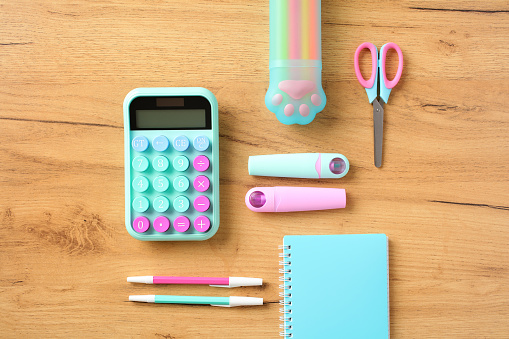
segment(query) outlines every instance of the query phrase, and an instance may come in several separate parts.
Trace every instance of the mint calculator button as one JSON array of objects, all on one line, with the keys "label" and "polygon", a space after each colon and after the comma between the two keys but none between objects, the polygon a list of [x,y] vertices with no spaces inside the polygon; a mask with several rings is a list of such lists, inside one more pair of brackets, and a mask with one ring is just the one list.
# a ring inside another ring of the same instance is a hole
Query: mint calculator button
[{"label": "mint calculator button", "polygon": [[138,197],[134,199],[132,205],[133,209],[137,212],[143,213],[144,212],[149,208],[149,200],[145,197]]},{"label": "mint calculator button", "polygon": [[173,207],[176,211],[181,213],[185,212],[189,209],[190,203],[188,198],[184,196],[179,196],[174,200],[173,205]]},{"label": "mint calculator button", "polygon": [[132,166],[134,170],[139,172],[143,172],[147,170],[149,166],[149,162],[147,158],[143,156],[138,156],[134,158],[132,162]]},{"label": "mint calculator button", "polygon": [[210,143],[209,140],[206,136],[200,135],[202,136],[197,136],[193,141],[193,145],[196,150],[199,151],[204,151],[208,149]]},{"label": "mint calculator button", "polygon": [[187,150],[189,146],[189,140],[186,136],[182,135],[175,138],[174,137],[173,143],[173,147],[178,151],[182,152]]},{"label": "mint calculator button", "polygon": [[164,196],[159,196],[155,198],[153,202],[153,206],[154,210],[161,213],[165,212],[169,209],[170,205],[170,201]]},{"label": "mint calculator button", "polygon": [[179,192],[183,192],[187,190],[189,188],[190,184],[189,180],[187,177],[183,176],[179,176],[174,179],[173,184],[175,191]]},{"label": "mint calculator button", "polygon": [[173,161],[173,166],[175,169],[176,170],[181,172],[187,170],[189,166],[190,163],[187,157],[183,156],[177,156]]},{"label": "mint calculator button", "polygon": [[155,170],[161,172],[167,170],[169,166],[169,160],[164,156],[158,156],[154,158],[152,164]]},{"label": "mint calculator button", "polygon": [[167,150],[169,145],[169,141],[165,136],[161,135],[153,139],[152,144],[153,148],[157,151],[162,152]]},{"label": "mint calculator button", "polygon": [[153,182],[153,188],[158,192],[165,192],[169,187],[170,184],[169,179],[163,176],[159,176],[155,178]]},{"label": "mint calculator button", "polygon": [[138,176],[133,180],[132,185],[133,189],[138,192],[143,192],[147,190],[149,186],[149,181],[146,177],[142,176]]},{"label": "mint calculator button", "polygon": [[132,148],[136,151],[141,152],[143,152],[148,149],[149,143],[148,139],[144,136],[136,136],[132,141]]}]

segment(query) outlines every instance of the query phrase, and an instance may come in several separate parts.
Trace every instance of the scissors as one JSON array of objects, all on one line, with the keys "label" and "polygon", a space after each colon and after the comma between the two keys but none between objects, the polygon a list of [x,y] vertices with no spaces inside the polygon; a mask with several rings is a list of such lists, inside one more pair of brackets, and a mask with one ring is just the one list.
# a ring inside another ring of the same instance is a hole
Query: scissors
[{"label": "scissors", "polygon": [[[397,44],[390,42],[382,46],[380,50],[380,58],[376,46],[368,42],[364,42],[356,49],[354,60],[355,73],[358,80],[365,89],[368,96],[369,102],[373,104],[374,138],[374,158],[376,167],[381,167],[382,157],[383,131],[383,124],[384,106],[387,102],[391,91],[399,81],[401,77],[403,69],[403,55],[401,49]],[[361,51],[366,48],[370,50],[372,59],[372,70],[370,80],[365,80],[360,72],[359,63],[359,56]],[[386,74],[386,59],[388,50],[392,48],[398,53],[398,67],[396,75],[393,80],[388,80]],[[378,96],[382,100],[377,100]],[[381,76],[377,75],[380,71]],[[381,90],[378,92],[378,87]]]}]

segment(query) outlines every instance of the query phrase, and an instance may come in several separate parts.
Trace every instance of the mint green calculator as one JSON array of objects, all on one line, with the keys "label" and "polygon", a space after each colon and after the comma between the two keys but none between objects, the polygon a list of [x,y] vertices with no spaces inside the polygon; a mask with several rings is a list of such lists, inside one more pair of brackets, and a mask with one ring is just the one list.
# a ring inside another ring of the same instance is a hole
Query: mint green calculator
[{"label": "mint green calculator", "polygon": [[177,241],[206,240],[215,234],[219,226],[219,182],[218,107],[216,98],[209,90],[202,88],[137,88],[128,93],[124,101],[125,180],[126,228],[130,235],[139,240],[156,241]]}]

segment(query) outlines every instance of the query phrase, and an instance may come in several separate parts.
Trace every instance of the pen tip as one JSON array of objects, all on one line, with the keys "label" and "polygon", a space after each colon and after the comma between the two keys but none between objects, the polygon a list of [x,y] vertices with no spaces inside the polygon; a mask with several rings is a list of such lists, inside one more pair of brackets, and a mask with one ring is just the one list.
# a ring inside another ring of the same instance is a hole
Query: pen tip
[{"label": "pen tip", "polygon": [[127,277],[127,282],[135,283],[139,283],[152,284],[153,282],[153,277],[151,276],[136,276],[134,277]]},{"label": "pen tip", "polygon": [[137,302],[141,302],[154,303],[155,301],[155,295],[130,295],[129,297],[129,301]]}]

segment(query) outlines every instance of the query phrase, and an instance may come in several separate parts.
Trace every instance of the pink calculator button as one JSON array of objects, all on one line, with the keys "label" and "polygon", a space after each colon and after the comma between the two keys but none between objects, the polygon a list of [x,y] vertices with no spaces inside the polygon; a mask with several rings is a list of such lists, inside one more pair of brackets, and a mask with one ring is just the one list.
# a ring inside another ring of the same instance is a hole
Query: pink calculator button
[{"label": "pink calculator button", "polygon": [[198,196],[194,201],[194,208],[199,212],[204,212],[208,210],[210,206],[210,200],[205,196]]},{"label": "pink calculator button", "polygon": [[203,192],[207,190],[209,188],[210,184],[208,177],[202,175],[197,177],[196,177],[193,183],[194,188],[199,192]]},{"label": "pink calculator button", "polygon": [[198,216],[194,221],[194,228],[199,232],[206,232],[210,227],[210,220],[205,216]]},{"label": "pink calculator button", "polygon": [[178,216],[174,221],[174,227],[176,231],[180,232],[184,232],[188,230],[190,226],[190,221],[187,217],[183,216]]},{"label": "pink calculator button", "polygon": [[137,217],[133,222],[133,228],[136,232],[141,233],[145,232],[149,229],[150,223],[149,219],[143,216],[139,216],[141,217]]},{"label": "pink calculator button", "polygon": [[158,232],[166,232],[170,226],[170,223],[169,219],[163,216],[158,216],[154,221],[153,225],[154,229]]},{"label": "pink calculator button", "polygon": [[209,159],[205,156],[203,155],[199,155],[201,156],[196,157],[193,162],[193,165],[196,170],[202,172],[206,171],[209,167],[210,163]]}]

